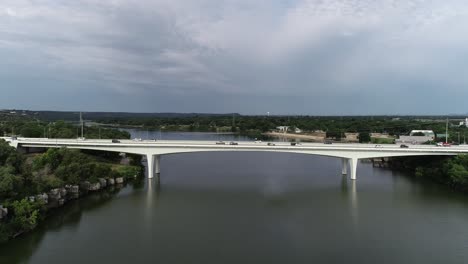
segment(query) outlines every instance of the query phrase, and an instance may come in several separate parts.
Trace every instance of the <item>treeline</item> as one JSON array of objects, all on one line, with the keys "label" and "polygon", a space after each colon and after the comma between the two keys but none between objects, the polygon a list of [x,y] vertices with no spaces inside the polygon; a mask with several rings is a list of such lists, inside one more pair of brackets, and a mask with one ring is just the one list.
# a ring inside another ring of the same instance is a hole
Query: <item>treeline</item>
[{"label": "treeline", "polygon": [[440,156],[414,157],[405,157],[391,158],[390,167],[408,170],[416,177],[430,179],[434,181],[451,187],[451,188],[459,190],[464,192],[468,192],[468,155],[460,155],[452,157]]},{"label": "treeline", "polygon": [[[60,187],[77,184],[84,181],[92,183],[97,183],[99,178],[131,178],[140,173],[142,167],[136,166],[123,166],[115,163],[116,157],[110,158],[105,155],[95,156],[89,155],[94,153],[83,153],[78,150],[66,149],[50,149],[42,154],[31,156],[26,156],[17,152],[15,148],[11,147],[4,140],[0,140],[0,205],[9,210],[6,219],[0,219],[0,242],[4,241],[18,233],[31,230],[42,220],[45,214],[44,204],[39,200],[32,201],[26,198]],[[135,156],[134,165],[140,161]]]},{"label": "treeline", "polygon": [[[83,117],[97,123],[115,126],[134,126],[142,129],[170,131],[225,132],[234,132],[256,137],[279,126],[288,126],[292,128],[299,128],[305,132],[316,131],[325,131],[328,138],[341,139],[346,132],[359,133],[366,137],[365,133],[386,133],[392,136],[408,135],[411,130],[432,130],[437,134],[444,134],[446,129],[446,120],[442,117],[427,117],[405,116],[395,117],[387,116],[247,116],[236,114],[215,115],[205,114],[147,114],[125,113],[84,113]],[[33,116],[9,115],[2,117],[0,112],[0,134],[13,135],[20,135],[26,137],[75,138],[82,136],[79,124],[60,121],[49,123],[50,117],[72,117],[76,120],[78,114],[71,112],[39,112]],[[131,138],[128,132],[96,126],[84,126],[84,137],[108,139],[115,138]],[[468,128],[458,125],[459,121],[454,120],[449,123],[449,142],[464,142]]]},{"label": "treeline", "polygon": [[[345,132],[364,133],[387,133],[390,135],[407,135],[412,130],[432,130],[436,133],[440,134],[445,133],[446,123],[444,119],[420,119],[411,117],[395,118],[386,116],[378,117],[326,117],[304,116],[257,116],[226,115],[222,116],[202,116],[174,117],[168,118],[164,117],[138,118],[104,118],[95,121],[102,123],[144,127],[146,129],[176,130],[191,131],[207,131],[211,132],[224,131],[228,131],[245,133],[251,131],[265,132],[274,129],[279,126],[284,126],[297,127],[304,131],[314,131],[319,130],[327,132],[327,137],[341,138]],[[452,141],[458,141],[458,135],[460,134],[460,140],[463,140],[464,133],[468,131],[467,127],[458,127],[458,122],[454,121],[450,123],[450,136]]]},{"label": "treeline", "polygon": [[[43,137],[48,138],[76,138],[81,137],[81,128],[78,124],[73,124],[62,121],[59,121],[48,123],[37,121],[33,121],[26,118],[23,119],[19,118],[14,120],[6,120],[0,121],[0,135],[14,135],[18,136],[39,138]],[[124,139],[130,139],[130,133],[116,129],[107,128],[96,126],[83,126],[83,134],[85,138],[94,139],[111,139],[115,138]]]}]

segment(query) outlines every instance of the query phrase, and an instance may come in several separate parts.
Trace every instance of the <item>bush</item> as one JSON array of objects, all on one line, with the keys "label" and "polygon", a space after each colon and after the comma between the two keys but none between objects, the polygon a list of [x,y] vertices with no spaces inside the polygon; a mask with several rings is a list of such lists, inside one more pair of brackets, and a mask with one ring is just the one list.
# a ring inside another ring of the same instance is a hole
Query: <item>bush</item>
[{"label": "bush", "polygon": [[15,232],[29,231],[35,228],[38,223],[40,219],[39,215],[41,206],[43,206],[38,203],[34,202],[36,203],[29,202],[26,198],[19,201],[14,201],[11,206],[12,210],[12,217],[10,222],[12,227]]},{"label": "bush", "polygon": [[116,168],[116,171],[120,176],[125,178],[126,179],[132,179],[140,175],[141,171],[142,170],[138,167],[134,166],[120,166]]}]

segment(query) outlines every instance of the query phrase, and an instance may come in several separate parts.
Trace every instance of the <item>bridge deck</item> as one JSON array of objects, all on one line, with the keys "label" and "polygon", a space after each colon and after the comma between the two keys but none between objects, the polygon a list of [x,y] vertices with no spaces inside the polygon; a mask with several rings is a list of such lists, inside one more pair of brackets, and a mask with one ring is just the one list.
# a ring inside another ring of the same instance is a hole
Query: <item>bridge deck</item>
[{"label": "bridge deck", "polygon": [[120,140],[114,143],[110,140],[49,139],[40,138],[5,138],[13,147],[34,148],[57,148],[62,147],[82,149],[108,151],[130,153],[142,155],[146,155],[148,162],[148,174],[151,178],[154,172],[159,173],[159,163],[161,155],[181,153],[216,151],[250,151],[273,152],[281,152],[318,155],[341,158],[348,161],[343,163],[343,172],[347,162],[351,170],[351,179],[356,179],[356,172],[358,160],[365,158],[408,156],[445,155],[451,155],[468,154],[468,145],[464,145],[445,147],[441,147],[429,145],[408,145],[407,148],[402,148],[396,144],[384,144],[380,145],[372,144],[355,144],[335,143],[331,144],[315,143],[301,143],[293,146],[288,142],[266,142],[238,141],[232,146],[229,141],[222,144],[217,141],[164,140],[143,140],[139,141],[131,140]]}]

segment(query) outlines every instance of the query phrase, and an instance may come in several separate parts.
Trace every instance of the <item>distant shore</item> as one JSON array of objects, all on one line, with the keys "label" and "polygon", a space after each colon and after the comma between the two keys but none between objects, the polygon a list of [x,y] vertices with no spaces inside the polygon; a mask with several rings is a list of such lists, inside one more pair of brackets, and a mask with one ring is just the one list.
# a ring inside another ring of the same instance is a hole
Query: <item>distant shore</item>
[{"label": "distant shore", "polygon": [[282,138],[297,139],[303,139],[312,141],[323,142],[325,139],[326,138],[322,136],[318,136],[299,134],[284,133],[274,132],[267,132],[262,135],[264,135],[272,137]]}]

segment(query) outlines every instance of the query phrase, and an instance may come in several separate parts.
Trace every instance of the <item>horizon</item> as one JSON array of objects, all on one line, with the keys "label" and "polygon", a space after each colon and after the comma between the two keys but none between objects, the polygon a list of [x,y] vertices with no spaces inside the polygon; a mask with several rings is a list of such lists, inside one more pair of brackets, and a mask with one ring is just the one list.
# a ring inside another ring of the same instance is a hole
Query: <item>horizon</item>
[{"label": "horizon", "polygon": [[0,109],[0,112],[5,111],[16,111],[39,112],[45,112],[68,113],[77,113],[75,114],[84,113],[82,114],[91,113],[129,114],[142,114],[146,115],[157,114],[193,115],[206,115],[229,116],[235,115],[244,116],[256,116],[277,117],[292,116],[315,117],[452,117],[450,116],[457,117],[468,116],[468,114],[459,114],[455,113],[447,114],[396,114],[354,115],[324,115],[302,114],[274,114],[270,113],[260,114],[246,114],[235,112],[228,113],[214,112],[136,112],[114,111],[92,111],[70,110],[44,110],[22,109],[11,108],[9,109]]}]

